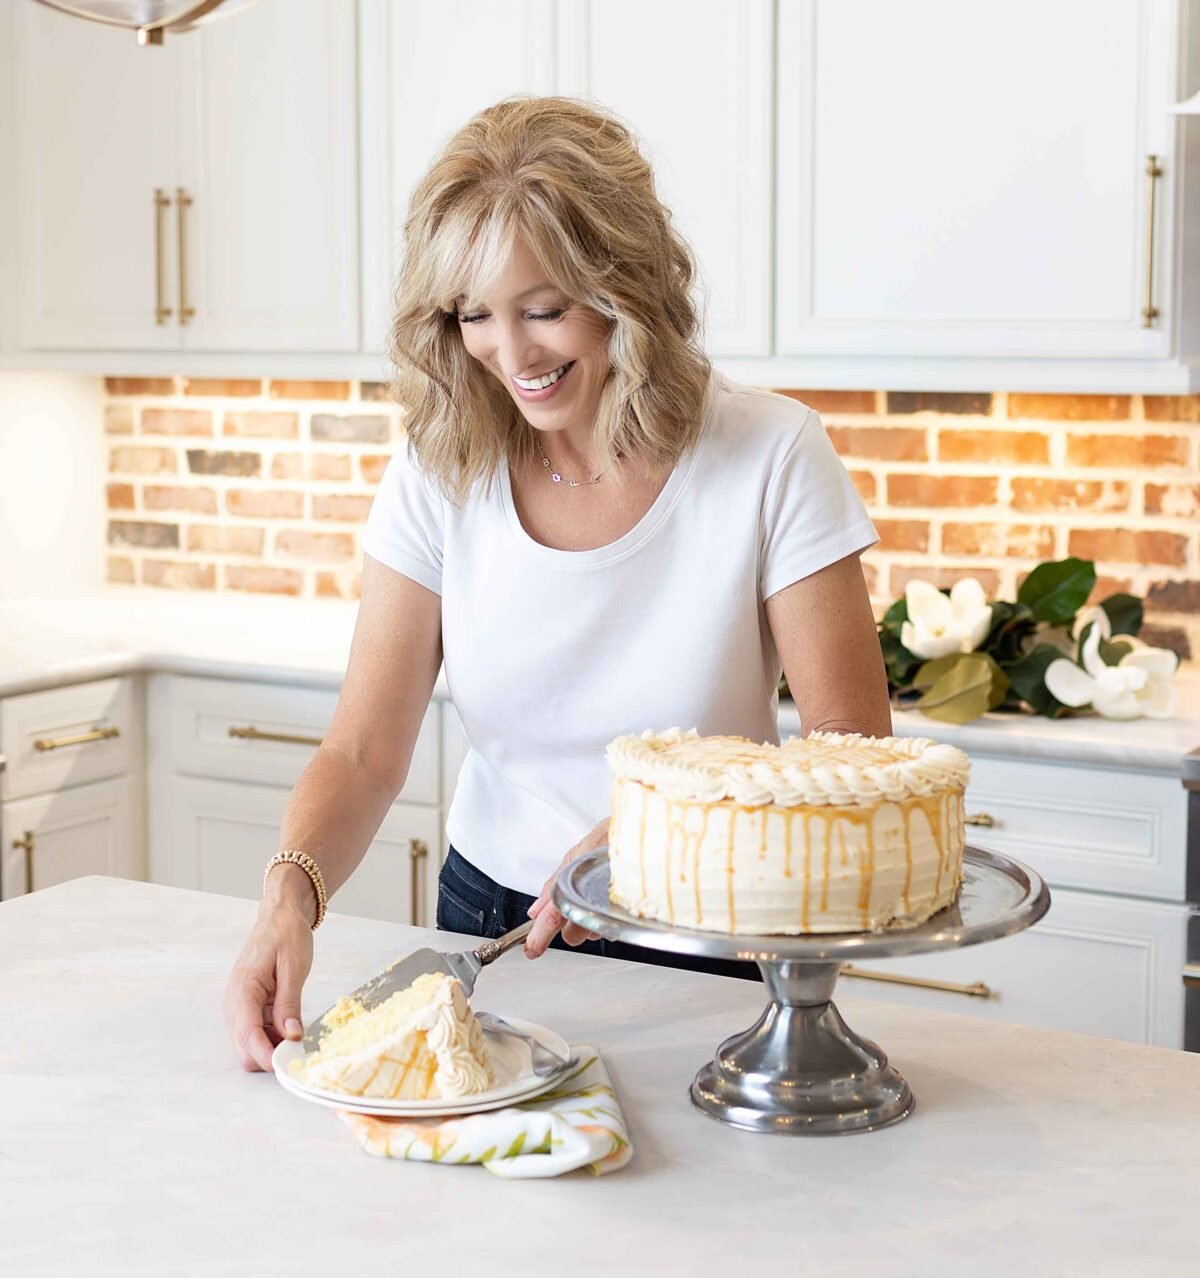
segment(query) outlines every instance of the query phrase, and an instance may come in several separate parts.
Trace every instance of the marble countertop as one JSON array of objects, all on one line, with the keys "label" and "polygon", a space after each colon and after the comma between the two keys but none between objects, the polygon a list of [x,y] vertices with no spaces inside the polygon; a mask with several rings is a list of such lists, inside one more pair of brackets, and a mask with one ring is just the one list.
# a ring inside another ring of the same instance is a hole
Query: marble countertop
[{"label": "marble countertop", "polygon": [[[111,675],[148,670],[337,688],[343,677],[358,605],[351,601],[286,599],[266,596],[157,591],[115,586],[93,592],[0,602],[0,697]],[[1177,675],[1178,705],[1174,720],[1115,722],[1092,716],[1053,721],[1037,717],[992,714],[962,727],[937,723],[910,709],[894,714],[895,730],[899,735],[932,737],[958,745],[970,753],[1008,755],[1178,774],[1181,757],[1200,746],[1200,667],[1190,665]],[[799,733],[800,724],[793,704],[783,703],[780,713],[781,734]],[[439,677],[434,696],[448,696],[443,675]]]},{"label": "marble countertop", "polygon": [[[838,1005],[853,1028],[878,1042],[914,1089],[917,1107],[906,1121],[875,1133],[825,1138],[764,1136],[727,1129],[691,1109],[686,1086],[722,1038],[751,1024],[764,1004],[760,985],[555,951],[535,963],[511,954],[482,975],[476,1004],[545,1024],[604,1053],[628,1120],[636,1157],[626,1169],[598,1181],[581,1172],[553,1181],[505,1182],[480,1169],[386,1162],[365,1155],[331,1112],[292,1097],[270,1076],[242,1072],[224,1035],[219,1008],[226,975],[255,914],[255,902],[94,876],[0,904],[0,957],[6,1014],[0,1028],[0,1273],[35,1275],[262,1275],[393,1272],[555,1275],[609,1271],[661,1275],[819,1273],[829,1278],[870,1273],[927,1278],[935,1273],[1193,1276],[1200,1201],[1200,1056],[846,998]],[[449,935],[332,914],[321,930],[303,1006],[310,1016],[395,957],[425,942],[448,948]]]}]

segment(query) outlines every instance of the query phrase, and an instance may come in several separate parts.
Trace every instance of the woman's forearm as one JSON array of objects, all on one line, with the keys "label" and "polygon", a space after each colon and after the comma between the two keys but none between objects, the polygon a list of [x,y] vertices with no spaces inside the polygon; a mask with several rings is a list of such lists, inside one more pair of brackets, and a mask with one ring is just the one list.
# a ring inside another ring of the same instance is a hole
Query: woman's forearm
[{"label": "woman's forearm", "polygon": [[[346,882],[363,858],[398,791],[337,750],[324,745],[318,749],[293,788],[280,829],[279,850],[298,849],[313,857],[320,867],[330,898]],[[301,909],[310,921],[316,915],[312,887],[306,873],[295,865],[278,865],[268,878],[265,900],[269,906],[285,904]]]}]

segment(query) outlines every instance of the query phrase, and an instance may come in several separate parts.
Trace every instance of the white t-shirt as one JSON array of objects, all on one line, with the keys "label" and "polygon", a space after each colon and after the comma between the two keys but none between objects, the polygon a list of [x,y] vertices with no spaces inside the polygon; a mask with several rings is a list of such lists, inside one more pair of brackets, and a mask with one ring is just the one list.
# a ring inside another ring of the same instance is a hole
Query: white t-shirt
[{"label": "white t-shirt", "polygon": [[525,532],[515,511],[506,464],[486,497],[482,491],[457,508],[401,445],[387,467],[366,525],[362,544],[369,555],[442,596],[443,669],[470,745],[446,822],[450,841],[468,860],[506,887],[535,895],[568,850],[608,814],[611,784],[604,748],[616,735],[677,727],[777,743],[777,686],[782,667],[765,618],[765,598],[877,539],[876,531],[816,412],[791,398],[732,382],[714,369],[699,442],[677,464],[656,500],[637,525],[614,543],[588,551],[561,551],[538,543]]}]

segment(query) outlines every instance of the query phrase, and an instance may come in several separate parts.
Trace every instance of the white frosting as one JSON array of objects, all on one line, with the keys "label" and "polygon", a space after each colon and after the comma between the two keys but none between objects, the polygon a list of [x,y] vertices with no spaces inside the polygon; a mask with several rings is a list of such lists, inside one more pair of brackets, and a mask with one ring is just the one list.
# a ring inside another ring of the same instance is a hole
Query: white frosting
[{"label": "white frosting", "polygon": [[608,750],[615,776],[610,831],[610,896],[633,913],[681,926],[739,934],[790,934],[871,930],[919,922],[950,903],[959,887],[964,836],[963,793],[970,765],[962,751],[926,740],[818,734],[777,747],[730,737],[705,738],[678,731],[618,738]]},{"label": "white frosting", "polygon": [[430,997],[377,1040],[356,1050],[333,1056],[320,1054],[306,1060],[305,1079],[315,1087],[373,1097],[424,1099],[428,1097],[453,1098],[485,1091],[490,1084],[487,1052],[483,1034],[468,1005],[460,983],[447,976],[433,986]]},{"label": "white frosting", "polygon": [[696,731],[673,728],[659,735],[650,731],[616,738],[608,747],[607,758],[614,777],[634,779],[671,798],[715,802],[728,798],[745,806],[808,806],[859,804],[933,794],[948,788],[965,788],[969,775],[969,759],[959,748],[923,738],[867,737],[862,735],[815,732],[804,738],[791,737],[781,746],[754,743],[742,737],[701,737]]}]

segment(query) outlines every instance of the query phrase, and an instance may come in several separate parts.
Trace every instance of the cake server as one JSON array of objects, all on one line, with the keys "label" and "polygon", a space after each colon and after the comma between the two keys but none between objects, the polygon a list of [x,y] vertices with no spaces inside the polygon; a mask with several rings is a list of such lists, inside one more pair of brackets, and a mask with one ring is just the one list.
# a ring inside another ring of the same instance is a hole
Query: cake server
[{"label": "cake server", "polygon": [[[532,919],[498,938],[485,941],[475,949],[458,952],[441,952],[426,947],[397,960],[386,969],[353,991],[348,997],[360,1003],[368,1010],[380,1005],[393,994],[408,987],[421,975],[436,973],[444,973],[459,980],[468,998],[472,995],[478,975],[482,969],[508,950],[523,942],[536,921]],[[325,1021],[332,1007],[307,1025],[302,1042],[305,1052],[315,1051],[325,1027]]]}]

